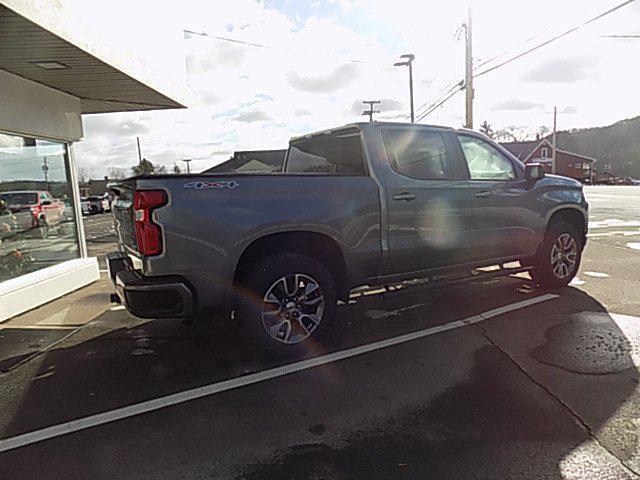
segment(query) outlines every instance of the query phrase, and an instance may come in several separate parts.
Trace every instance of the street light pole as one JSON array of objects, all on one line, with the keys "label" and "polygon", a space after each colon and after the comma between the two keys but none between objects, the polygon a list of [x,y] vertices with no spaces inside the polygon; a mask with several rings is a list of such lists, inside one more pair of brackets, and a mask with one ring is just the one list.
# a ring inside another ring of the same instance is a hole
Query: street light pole
[{"label": "street light pole", "polygon": [[465,93],[466,115],[465,128],[469,129],[473,129],[473,101],[474,97],[473,78],[473,63],[472,40],[472,0],[468,0],[468,18],[465,27],[466,36],[465,47]]},{"label": "street light pole", "polygon": [[557,108],[558,107],[554,106],[553,115],[553,122],[552,145],[552,173],[555,174],[557,173],[557,168],[556,141],[557,119]]},{"label": "street light pole", "polygon": [[413,90],[413,86],[412,63],[415,58],[415,54],[404,54],[399,57],[406,59],[406,61],[400,62],[395,62],[394,66],[409,66],[409,83],[410,99],[411,123],[414,123],[414,109]]},{"label": "street light pole", "polygon": [[190,166],[189,166],[192,159],[183,159],[182,161],[186,163],[187,173],[188,174],[190,174]]},{"label": "street light pole", "polygon": [[49,168],[46,155],[43,158],[42,172],[43,171],[45,182],[45,190],[49,191],[49,187],[48,176]]},{"label": "street light pole", "polygon": [[141,165],[142,161],[141,150],[140,144],[140,140],[138,136],[136,138],[137,148],[138,158],[139,162],[138,165]]}]

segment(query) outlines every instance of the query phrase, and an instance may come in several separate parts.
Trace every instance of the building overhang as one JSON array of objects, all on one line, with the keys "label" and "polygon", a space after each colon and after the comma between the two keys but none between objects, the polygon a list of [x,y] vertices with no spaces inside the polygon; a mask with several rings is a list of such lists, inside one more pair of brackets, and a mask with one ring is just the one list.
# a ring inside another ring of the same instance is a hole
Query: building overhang
[{"label": "building overhang", "polygon": [[150,86],[150,82],[127,70],[127,73],[94,54],[44,27],[27,15],[22,14],[9,7],[12,2],[0,0],[0,69],[76,97],[81,101],[81,113],[98,113],[185,108],[173,93],[162,93],[160,88]]}]

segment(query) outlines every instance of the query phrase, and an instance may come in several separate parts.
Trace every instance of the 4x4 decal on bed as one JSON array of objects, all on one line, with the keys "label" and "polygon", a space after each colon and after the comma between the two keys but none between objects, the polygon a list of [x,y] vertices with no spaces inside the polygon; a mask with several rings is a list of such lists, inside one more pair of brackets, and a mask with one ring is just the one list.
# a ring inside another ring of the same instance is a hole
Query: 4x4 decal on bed
[{"label": "4x4 decal on bed", "polygon": [[184,188],[200,190],[205,189],[220,189],[227,188],[232,189],[238,186],[240,184],[237,182],[232,180],[230,181],[201,181],[189,182],[184,185]]}]

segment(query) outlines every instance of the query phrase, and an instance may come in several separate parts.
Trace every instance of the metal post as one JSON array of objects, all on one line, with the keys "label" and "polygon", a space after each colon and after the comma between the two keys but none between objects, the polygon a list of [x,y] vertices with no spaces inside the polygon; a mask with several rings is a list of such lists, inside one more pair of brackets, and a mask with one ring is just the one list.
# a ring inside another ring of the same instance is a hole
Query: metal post
[{"label": "metal post", "polygon": [[137,147],[138,156],[139,160],[139,164],[140,166],[142,162],[141,149],[140,145],[140,141],[139,137],[136,137]]},{"label": "metal post", "polygon": [[74,213],[74,217],[76,225],[77,240],[79,245],[80,255],[81,258],[88,258],[88,252],[84,227],[79,186],[77,176],[77,171],[74,151],[72,142],[66,145],[67,149],[67,160],[69,169],[72,191],[72,197]]},{"label": "metal post", "polygon": [[369,110],[362,111],[362,115],[368,115],[369,117],[369,121],[372,122],[373,120],[373,114],[375,113],[379,113],[379,110],[375,110],[374,107],[375,104],[379,104],[382,102],[379,100],[368,100],[366,101],[362,101],[363,104],[368,104],[369,106]]},{"label": "metal post", "polygon": [[411,119],[411,123],[414,123],[414,104],[413,85],[412,64],[412,58],[410,62],[409,60],[409,76],[410,98],[410,103]]},{"label": "metal post", "polygon": [[48,175],[49,167],[47,162],[47,158],[45,155],[43,158],[43,164],[42,169],[44,174],[45,184],[45,190],[48,191],[49,189]]},{"label": "metal post", "polygon": [[466,33],[465,70],[465,92],[466,116],[465,127],[469,129],[473,129],[473,101],[474,97],[473,78],[472,26],[472,0],[468,0],[468,19],[465,27]]},{"label": "metal post", "polygon": [[186,163],[187,174],[190,174],[190,163],[191,159],[183,159],[182,161]]},{"label": "metal post", "polygon": [[556,149],[556,139],[557,117],[557,107],[554,106],[553,121],[552,147],[553,148],[552,157],[552,173],[555,174],[557,173],[556,158],[557,160]]},{"label": "metal post", "polygon": [[413,89],[412,64],[415,58],[415,54],[404,54],[399,57],[407,60],[395,63],[394,66],[409,66],[409,80],[410,102],[410,108],[411,112],[410,113],[411,123],[414,123],[414,112]]}]

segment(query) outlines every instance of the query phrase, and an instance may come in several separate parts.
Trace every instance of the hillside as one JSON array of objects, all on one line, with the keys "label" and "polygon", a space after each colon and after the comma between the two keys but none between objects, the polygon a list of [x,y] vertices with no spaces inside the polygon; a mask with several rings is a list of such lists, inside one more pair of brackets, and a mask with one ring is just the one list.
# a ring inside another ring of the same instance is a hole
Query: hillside
[{"label": "hillside", "polygon": [[599,161],[595,165],[597,172],[603,172],[605,163],[610,165],[610,172],[618,176],[640,178],[640,116],[617,122],[609,126],[583,129],[576,129],[568,131],[558,131],[557,136],[557,141],[559,148],[571,151],[595,158]]}]

